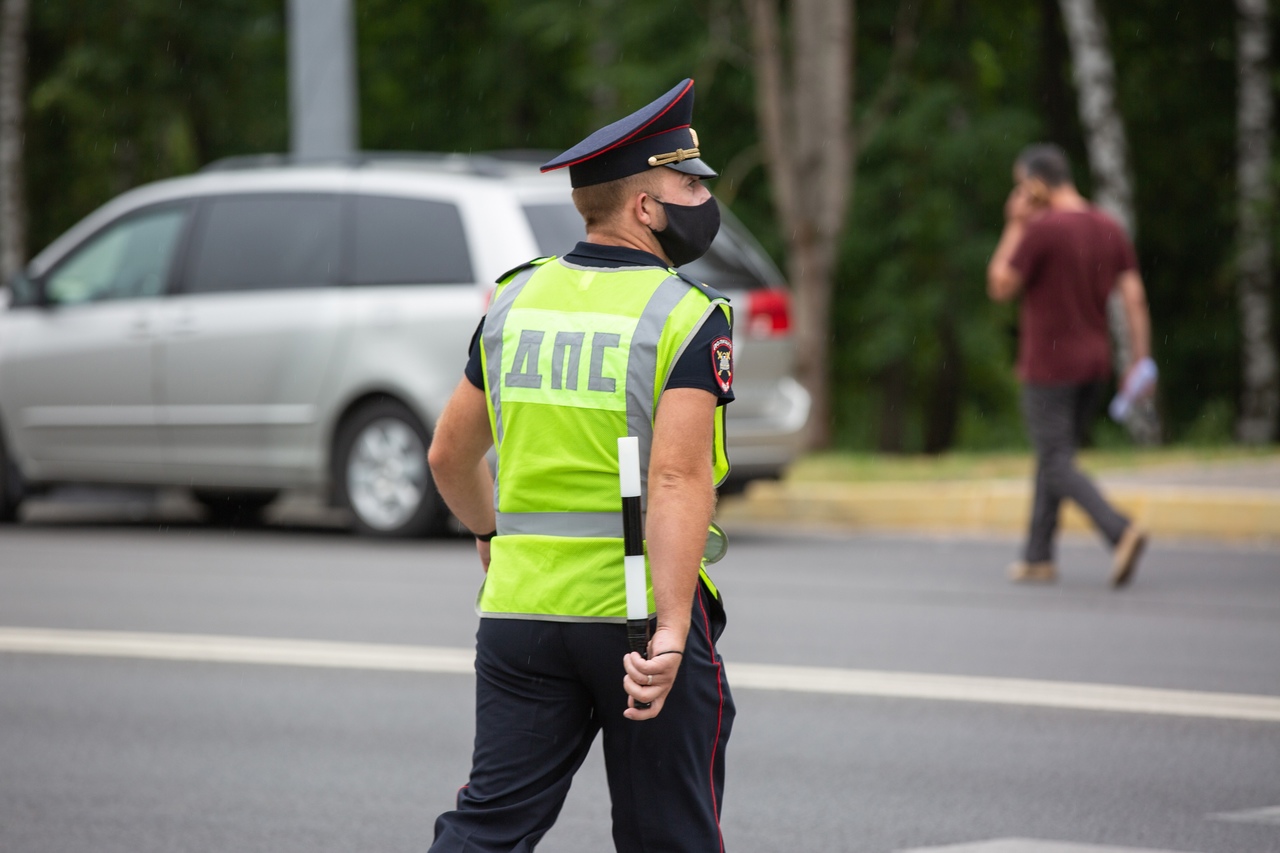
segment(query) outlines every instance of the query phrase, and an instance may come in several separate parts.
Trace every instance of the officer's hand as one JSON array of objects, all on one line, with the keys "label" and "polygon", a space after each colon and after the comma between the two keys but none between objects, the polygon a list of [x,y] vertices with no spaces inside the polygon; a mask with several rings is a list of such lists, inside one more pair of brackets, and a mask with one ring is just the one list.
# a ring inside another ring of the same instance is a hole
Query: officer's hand
[{"label": "officer's hand", "polygon": [[[654,718],[661,712],[664,702],[674,683],[683,659],[684,639],[676,632],[660,627],[655,633],[649,644],[649,660],[634,652],[625,655],[623,662],[626,673],[623,686],[629,697],[624,716],[631,720],[645,720]],[[636,701],[651,703],[651,708],[641,710],[635,707]]]},{"label": "officer's hand", "polygon": [[483,571],[487,574],[490,563],[491,543],[477,539],[475,542],[477,550],[482,566]]}]

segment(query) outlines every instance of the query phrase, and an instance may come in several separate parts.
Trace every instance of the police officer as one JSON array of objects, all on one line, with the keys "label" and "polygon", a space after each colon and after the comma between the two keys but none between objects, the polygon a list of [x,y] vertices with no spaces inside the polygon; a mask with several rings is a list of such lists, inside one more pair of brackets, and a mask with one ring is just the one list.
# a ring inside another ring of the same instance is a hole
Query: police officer
[{"label": "police officer", "polygon": [[[691,122],[694,84],[687,79],[643,109],[594,133],[541,168],[568,168],[587,238],[562,258],[538,259],[503,276],[472,345],[467,371],[441,417],[428,456],[437,487],[457,518],[474,532],[486,577],[478,600],[476,732],[471,776],[452,809],[437,819],[433,851],[531,851],[551,826],[595,736],[602,729],[615,844],[618,851],[722,851],[719,823],[725,749],[735,711],[715,643],[725,622],[719,594],[701,560],[718,484],[727,476],[722,406],[733,399],[731,314],[724,296],[675,270],[706,252],[719,227],[719,210],[701,179],[716,175],[703,161]],[[649,577],[650,642],[647,657],[628,651],[617,437],[639,437]],[[491,446],[497,448],[496,484],[484,459]]]}]

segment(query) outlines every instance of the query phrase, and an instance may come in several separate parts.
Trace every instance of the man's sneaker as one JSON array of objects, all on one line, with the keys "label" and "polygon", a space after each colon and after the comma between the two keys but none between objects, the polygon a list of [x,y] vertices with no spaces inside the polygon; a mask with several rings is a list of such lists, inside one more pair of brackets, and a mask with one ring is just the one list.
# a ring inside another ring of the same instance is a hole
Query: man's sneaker
[{"label": "man's sneaker", "polygon": [[1018,583],[1051,583],[1057,580],[1057,572],[1054,564],[1049,561],[1032,562],[1022,561],[1016,561],[1009,566],[1009,576],[1011,581]]},{"label": "man's sneaker", "polygon": [[1131,523],[1126,529],[1114,551],[1111,582],[1113,587],[1118,588],[1125,586],[1132,578],[1148,540],[1148,534],[1135,523]]}]

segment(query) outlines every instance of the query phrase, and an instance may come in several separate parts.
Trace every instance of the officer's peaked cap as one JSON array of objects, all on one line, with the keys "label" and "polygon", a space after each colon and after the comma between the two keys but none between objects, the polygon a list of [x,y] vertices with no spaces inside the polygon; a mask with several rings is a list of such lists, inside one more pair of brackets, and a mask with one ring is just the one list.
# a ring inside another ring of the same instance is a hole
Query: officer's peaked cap
[{"label": "officer's peaked cap", "polygon": [[681,172],[702,177],[715,177],[716,173],[701,160],[697,134],[691,127],[694,93],[694,80],[686,79],[667,93],[641,109],[597,131],[541,167],[543,173],[568,166],[572,186],[576,188],[603,183],[643,172],[658,166],[666,166]]}]

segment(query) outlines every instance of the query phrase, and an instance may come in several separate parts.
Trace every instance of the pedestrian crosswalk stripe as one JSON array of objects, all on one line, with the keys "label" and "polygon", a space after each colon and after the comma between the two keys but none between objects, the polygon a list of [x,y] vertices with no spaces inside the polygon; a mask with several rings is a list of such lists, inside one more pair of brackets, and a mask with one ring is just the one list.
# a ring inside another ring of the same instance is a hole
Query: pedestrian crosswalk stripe
[{"label": "pedestrian crosswalk stripe", "polygon": [[913,848],[899,853],[1192,853],[1189,851],[1175,851],[1128,847],[1105,846],[1021,838],[1008,838],[980,842],[922,848]]},{"label": "pedestrian crosswalk stripe", "polygon": [[[725,665],[733,688],[837,695],[1047,707],[1063,709],[1270,722],[1280,722],[1280,696],[1238,694],[1054,681],[740,663]],[[229,636],[0,627],[0,652],[352,669],[457,674],[473,674],[474,650],[459,648]]]}]

